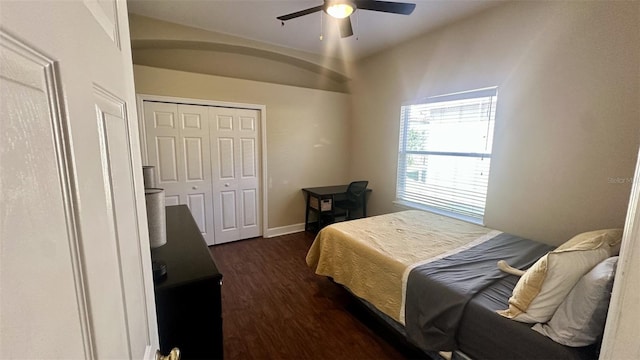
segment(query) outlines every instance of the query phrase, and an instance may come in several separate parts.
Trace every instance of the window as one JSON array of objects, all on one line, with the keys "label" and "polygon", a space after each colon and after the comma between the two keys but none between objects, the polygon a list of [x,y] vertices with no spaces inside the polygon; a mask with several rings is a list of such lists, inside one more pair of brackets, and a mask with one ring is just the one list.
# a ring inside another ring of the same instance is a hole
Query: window
[{"label": "window", "polygon": [[401,109],[401,116],[398,164],[397,201],[402,204],[425,209],[482,224],[484,213],[489,173],[497,97],[497,87],[432,97],[420,102],[403,105]]}]

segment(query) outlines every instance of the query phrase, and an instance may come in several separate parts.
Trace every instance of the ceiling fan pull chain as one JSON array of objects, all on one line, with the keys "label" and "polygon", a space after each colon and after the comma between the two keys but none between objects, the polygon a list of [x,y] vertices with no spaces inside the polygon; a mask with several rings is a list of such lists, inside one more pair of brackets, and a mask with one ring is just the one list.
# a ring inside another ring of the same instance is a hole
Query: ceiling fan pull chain
[{"label": "ceiling fan pull chain", "polygon": [[320,34],[319,38],[321,42],[323,39],[323,14],[324,13],[320,12]]},{"label": "ceiling fan pull chain", "polygon": [[356,12],[356,34],[356,41],[359,40],[359,12]]}]

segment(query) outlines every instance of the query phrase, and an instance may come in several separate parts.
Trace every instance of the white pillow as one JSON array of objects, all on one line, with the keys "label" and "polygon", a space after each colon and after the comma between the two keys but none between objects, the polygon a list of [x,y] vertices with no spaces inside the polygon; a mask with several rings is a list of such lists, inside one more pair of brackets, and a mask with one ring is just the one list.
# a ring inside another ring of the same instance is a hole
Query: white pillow
[{"label": "white pillow", "polygon": [[535,324],[532,329],[544,335],[561,344],[574,347],[586,346],[596,343],[603,334],[618,257],[614,256],[607,259],[598,264],[577,283],[547,324]]},{"label": "white pillow", "polygon": [[622,233],[622,229],[607,229],[587,232],[577,235],[559,247],[540,258],[532,267],[528,269],[515,286],[509,302],[509,308],[498,312],[501,315],[514,320],[527,323],[545,323],[549,321],[559,306],[577,282],[596,265],[605,259],[618,254]]}]

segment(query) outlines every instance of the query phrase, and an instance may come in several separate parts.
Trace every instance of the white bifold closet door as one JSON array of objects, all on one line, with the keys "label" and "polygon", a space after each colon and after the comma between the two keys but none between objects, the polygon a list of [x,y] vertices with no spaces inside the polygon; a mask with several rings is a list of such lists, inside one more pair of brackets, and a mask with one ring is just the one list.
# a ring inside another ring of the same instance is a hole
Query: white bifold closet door
[{"label": "white bifold closet door", "polygon": [[216,243],[221,243],[254,237],[262,235],[261,229],[260,202],[260,161],[258,128],[259,124],[259,111],[254,110],[211,107],[209,111],[210,117],[210,135],[212,151],[214,207]]},{"label": "white bifold closet door", "polygon": [[144,113],[148,164],[156,166],[157,187],[165,189],[166,205],[184,204],[188,205],[208,245],[216,244],[259,236],[262,234],[260,206],[260,180],[259,111],[253,110],[144,101]]}]

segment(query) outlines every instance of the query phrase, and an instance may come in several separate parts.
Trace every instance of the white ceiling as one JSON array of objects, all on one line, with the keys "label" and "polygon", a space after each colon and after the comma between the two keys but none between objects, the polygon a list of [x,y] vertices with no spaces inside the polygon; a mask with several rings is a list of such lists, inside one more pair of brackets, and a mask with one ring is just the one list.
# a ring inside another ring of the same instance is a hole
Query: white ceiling
[{"label": "white ceiling", "polygon": [[[409,16],[363,10],[356,11],[351,17],[355,36],[340,39],[337,25],[332,18],[322,12],[318,12],[285,22],[284,27],[275,17],[320,5],[323,0],[128,0],[129,12],[176,23],[272,44],[321,55],[349,59],[358,59],[448,23],[496,5],[501,2],[494,0],[406,0],[417,5],[414,12]],[[320,40],[321,28],[321,17],[323,24],[323,41]]]}]

